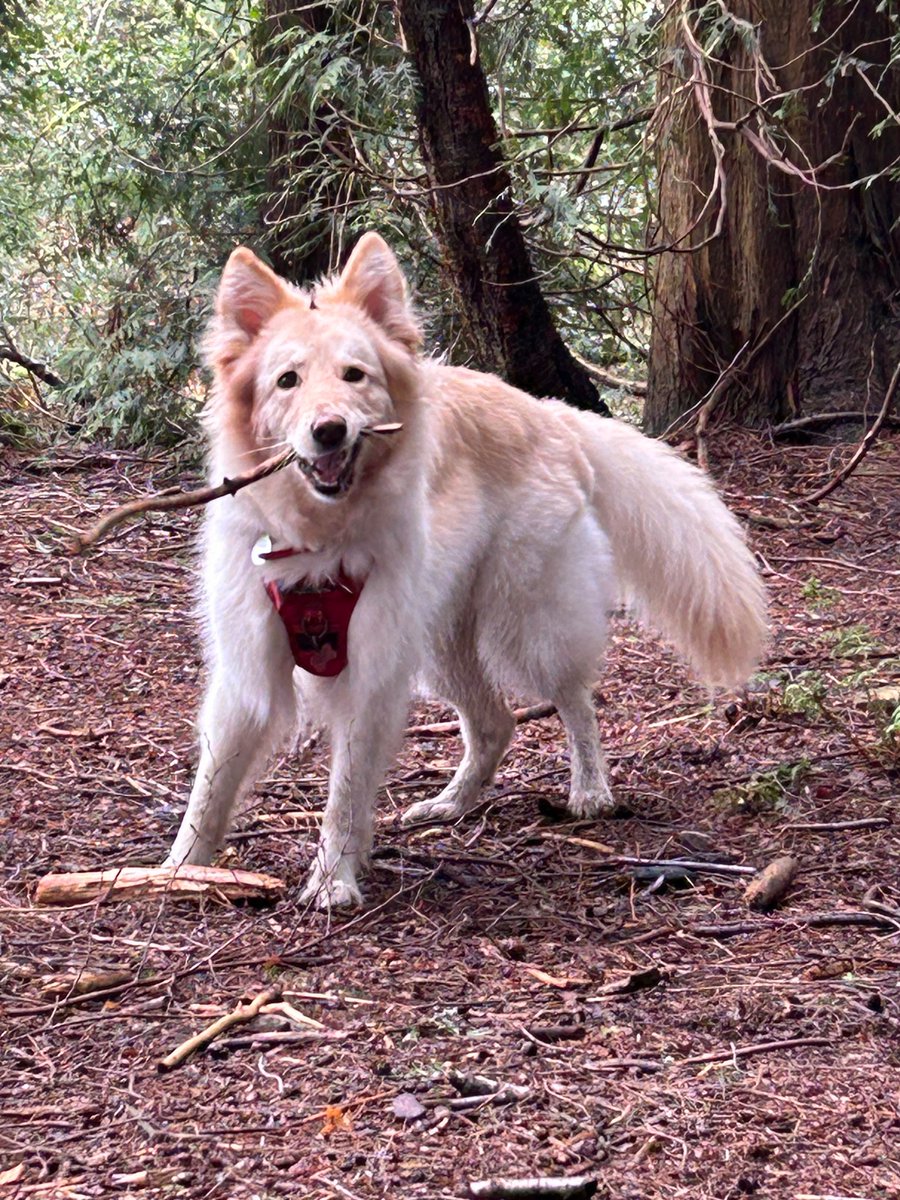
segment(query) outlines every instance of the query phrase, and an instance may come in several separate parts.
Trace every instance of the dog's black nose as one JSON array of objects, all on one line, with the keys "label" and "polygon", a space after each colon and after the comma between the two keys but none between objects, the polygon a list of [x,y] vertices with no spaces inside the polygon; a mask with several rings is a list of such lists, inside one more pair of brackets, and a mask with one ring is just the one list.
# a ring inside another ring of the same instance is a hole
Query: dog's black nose
[{"label": "dog's black nose", "polygon": [[317,444],[325,450],[332,450],[337,448],[345,438],[347,433],[347,424],[342,418],[334,416],[328,416],[314,424],[312,428],[312,435]]}]

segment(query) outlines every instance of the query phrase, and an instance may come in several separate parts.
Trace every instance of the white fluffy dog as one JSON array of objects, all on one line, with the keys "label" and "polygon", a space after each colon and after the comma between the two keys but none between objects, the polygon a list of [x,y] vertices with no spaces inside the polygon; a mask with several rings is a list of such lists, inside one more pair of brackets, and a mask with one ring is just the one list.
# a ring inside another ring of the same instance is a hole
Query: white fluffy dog
[{"label": "white fluffy dog", "polygon": [[587,818],[610,810],[611,800],[589,687],[603,652],[608,611],[624,591],[710,683],[737,683],[754,668],[766,635],[763,588],[738,526],[704,475],[664,445],[621,423],[532,398],[494,377],[420,357],[420,334],[396,258],[379,236],[362,237],[342,274],[307,293],[288,286],[246,249],[234,251],[222,277],[206,350],[216,378],[208,416],[213,480],[243,472],[284,445],[296,451],[296,463],[208,509],[204,575],[209,631],[209,684],[200,722],[201,756],[196,781],[168,862],[208,862],[221,845],[237,799],[296,726],[298,697],[302,719],[328,728],[332,747],[330,785],[320,844],[306,893],[323,906],[361,901],[357,878],[371,851],[375,796],[401,732],[415,682],[459,710],[465,748],[459,769],[440,795],[412,806],[408,820],[455,820],[475,805],[508,746],[515,724],[504,693],[531,693],[554,702],[566,729],[571,759],[570,811]]}]

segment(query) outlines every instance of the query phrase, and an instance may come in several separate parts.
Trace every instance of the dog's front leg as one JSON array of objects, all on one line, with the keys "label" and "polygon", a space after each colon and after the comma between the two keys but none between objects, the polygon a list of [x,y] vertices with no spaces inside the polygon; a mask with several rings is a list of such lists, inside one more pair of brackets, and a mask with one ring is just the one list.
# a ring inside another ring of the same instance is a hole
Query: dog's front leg
[{"label": "dog's front leg", "polygon": [[209,863],[222,845],[238,797],[255,782],[255,773],[295,725],[297,708],[292,681],[294,663],[285,632],[257,575],[235,568],[232,539],[213,523],[205,565],[210,642],[210,680],[199,721],[200,759],[187,810],[166,862],[171,865]]},{"label": "dog's front leg", "polygon": [[408,705],[409,683],[405,678],[395,682],[393,687],[368,696],[364,703],[354,705],[352,713],[342,714],[331,722],[332,757],[328,795],[316,857],[303,897],[322,908],[363,902],[357,875],[368,863],[372,847],[375,798],[389,760],[400,738]]},{"label": "dog's front leg", "polygon": [[248,703],[247,685],[220,669],[212,680],[200,718],[200,758],[188,805],[178,833],[166,860],[166,865],[209,864],[225,839],[237,798],[254,782],[256,770],[291,729],[295,712],[288,671],[281,680],[281,695],[253,696],[254,704]]}]

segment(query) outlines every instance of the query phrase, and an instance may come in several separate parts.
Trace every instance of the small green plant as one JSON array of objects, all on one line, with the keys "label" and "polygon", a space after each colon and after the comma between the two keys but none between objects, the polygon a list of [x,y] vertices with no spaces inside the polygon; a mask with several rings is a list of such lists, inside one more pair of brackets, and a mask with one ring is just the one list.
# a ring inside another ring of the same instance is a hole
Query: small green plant
[{"label": "small green plant", "polygon": [[823,711],[827,694],[827,683],[821,675],[814,671],[805,671],[785,683],[782,696],[782,707],[785,712],[791,714],[803,714],[810,717],[818,715]]},{"label": "small green plant", "polygon": [[900,744],[900,704],[894,710],[888,722],[883,731],[882,737],[884,741],[890,744]]},{"label": "small green plant", "polygon": [[836,658],[842,658],[865,657],[881,648],[881,644],[865,624],[856,624],[841,630],[828,631],[825,635],[826,640],[833,642],[831,655]]},{"label": "small green plant", "polygon": [[713,793],[713,803],[722,809],[752,814],[787,811],[790,804],[790,795],[808,775],[811,769],[811,762],[805,757],[793,762],[780,764],[771,770],[755,775],[747,782],[728,788],[720,789]]},{"label": "small green plant", "polygon": [[825,585],[815,576],[811,576],[804,584],[801,590],[802,597],[813,607],[819,609],[829,608],[834,605],[839,598],[839,592],[835,589]]}]

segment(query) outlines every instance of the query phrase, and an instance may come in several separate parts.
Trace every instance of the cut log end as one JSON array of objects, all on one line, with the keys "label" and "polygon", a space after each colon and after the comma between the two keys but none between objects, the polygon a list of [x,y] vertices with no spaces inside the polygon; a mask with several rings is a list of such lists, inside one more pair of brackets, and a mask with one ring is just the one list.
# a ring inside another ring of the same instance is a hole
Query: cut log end
[{"label": "cut log end", "polygon": [[773,860],[752,879],[745,891],[745,900],[750,908],[759,911],[768,911],[775,907],[783,897],[793,881],[798,869],[797,861],[790,856],[785,855]]}]

